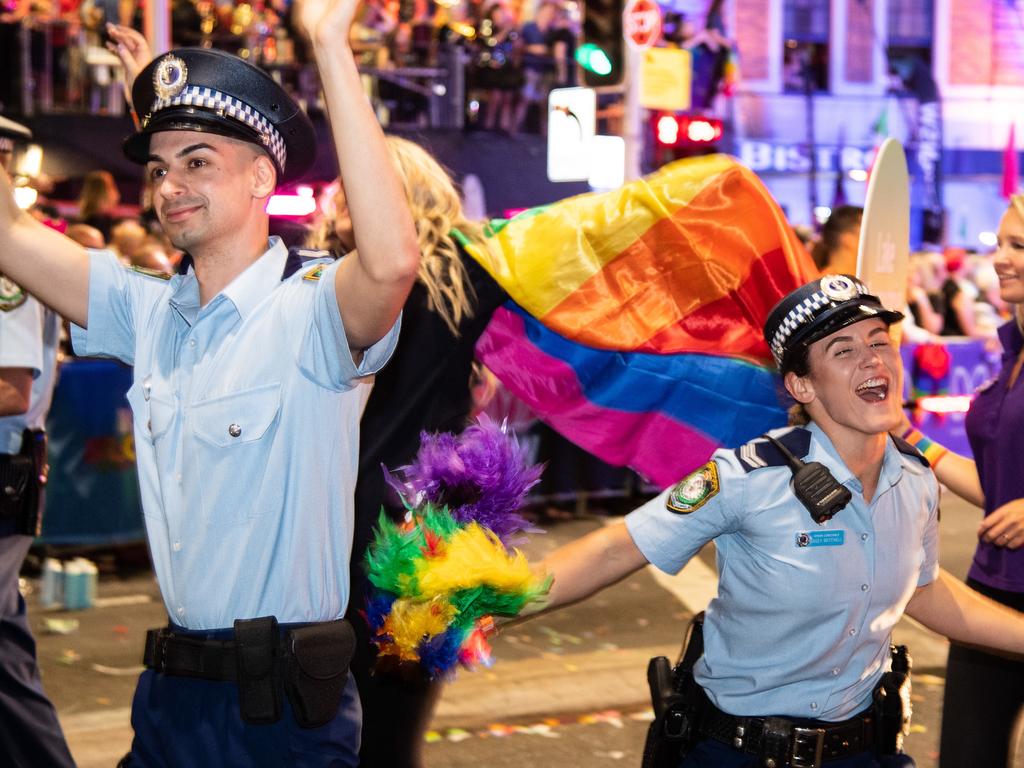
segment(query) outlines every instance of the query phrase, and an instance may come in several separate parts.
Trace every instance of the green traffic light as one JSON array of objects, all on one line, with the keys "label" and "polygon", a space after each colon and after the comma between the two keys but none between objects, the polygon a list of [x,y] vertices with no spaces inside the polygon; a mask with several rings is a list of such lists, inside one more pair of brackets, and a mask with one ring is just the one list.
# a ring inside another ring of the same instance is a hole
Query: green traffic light
[{"label": "green traffic light", "polygon": [[604,50],[592,43],[587,43],[578,47],[575,56],[576,60],[584,69],[600,76],[606,76],[612,73],[612,64],[610,58]]}]

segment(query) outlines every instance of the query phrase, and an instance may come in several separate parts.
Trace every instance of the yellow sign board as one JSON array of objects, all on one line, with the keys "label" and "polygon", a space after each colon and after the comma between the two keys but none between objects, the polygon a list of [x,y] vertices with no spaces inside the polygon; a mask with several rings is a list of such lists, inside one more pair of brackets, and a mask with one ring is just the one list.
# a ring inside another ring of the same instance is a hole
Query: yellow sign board
[{"label": "yellow sign board", "polygon": [[649,48],[641,53],[640,106],[649,109],[679,111],[689,109],[691,98],[691,86],[692,64],[691,55],[688,50],[673,48]]}]

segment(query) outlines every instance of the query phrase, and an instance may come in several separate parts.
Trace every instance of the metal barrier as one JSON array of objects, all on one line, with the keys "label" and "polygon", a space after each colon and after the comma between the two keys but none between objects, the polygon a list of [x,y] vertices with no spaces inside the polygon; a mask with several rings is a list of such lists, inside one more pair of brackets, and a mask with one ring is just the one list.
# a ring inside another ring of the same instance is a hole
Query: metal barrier
[{"label": "metal barrier", "polygon": [[[20,81],[20,113],[27,116],[39,113],[64,113],[71,112],[120,115],[125,112],[125,102],[121,86],[122,68],[116,56],[105,49],[93,35],[83,28],[71,36],[67,22],[30,20],[22,23],[18,34]],[[426,127],[460,129],[464,126],[465,72],[468,55],[459,46],[441,47],[439,66],[389,68],[361,67],[359,71],[373,79],[375,86],[384,81],[426,99]],[[315,67],[269,62],[265,69],[292,91],[302,104],[319,100]],[[382,106],[381,99],[375,98],[375,107]],[[375,95],[379,90],[374,86],[371,90]]]}]

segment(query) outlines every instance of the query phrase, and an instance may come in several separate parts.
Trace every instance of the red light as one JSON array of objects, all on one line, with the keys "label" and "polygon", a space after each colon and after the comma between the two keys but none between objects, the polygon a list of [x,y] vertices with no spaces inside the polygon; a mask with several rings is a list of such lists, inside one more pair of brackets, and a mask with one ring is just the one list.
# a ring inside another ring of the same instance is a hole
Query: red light
[{"label": "red light", "polygon": [[945,396],[929,396],[918,398],[914,404],[916,408],[931,413],[945,414],[952,413],[966,413],[973,399],[973,395],[947,395]]},{"label": "red light", "polygon": [[663,115],[658,118],[656,125],[656,134],[658,143],[665,146],[673,146],[678,143],[680,136],[680,125],[678,120],[673,115]]},{"label": "red light", "polygon": [[689,121],[686,131],[686,135],[688,140],[695,143],[708,143],[718,140],[722,134],[722,126],[720,121],[697,118]]}]

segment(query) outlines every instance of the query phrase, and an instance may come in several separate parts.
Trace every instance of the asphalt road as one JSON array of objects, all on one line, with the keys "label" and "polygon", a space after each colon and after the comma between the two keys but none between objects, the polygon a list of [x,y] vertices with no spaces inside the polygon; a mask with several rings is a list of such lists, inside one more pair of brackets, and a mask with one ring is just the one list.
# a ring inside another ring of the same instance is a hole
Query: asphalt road
[{"label": "asphalt road", "polygon": [[[657,655],[676,657],[685,623],[714,593],[713,551],[708,547],[678,576],[669,578],[649,567],[586,602],[506,629],[493,640],[496,663],[491,669],[460,673],[443,695],[426,748],[428,766],[489,766],[566,766],[639,765],[644,735],[651,716],[645,677],[648,658]],[[128,715],[146,629],[164,623],[166,616],[152,575],[144,565],[144,552],[138,551],[129,559],[108,553],[98,557],[102,571],[96,608],[77,612],[40,609],[35,579],[26,582],[45,686],[56,705],[73,752],[81,768],[111,767],[128,749],[132,737]],[[906,746],[921,768],[935,767],[947,642],[905,619],[898,628],[896,641],[908,643],[915,663],[914,728]],[[963,577],[971,560],[979,512],[950,496],[943,505],[942,558],[945,568]],[[531,559],[605,522],[605,517],[591,517],[548,525],[546,534],[533,536],[525,548]],[[1024,767],[1024,751],[1015,764]]]}]

